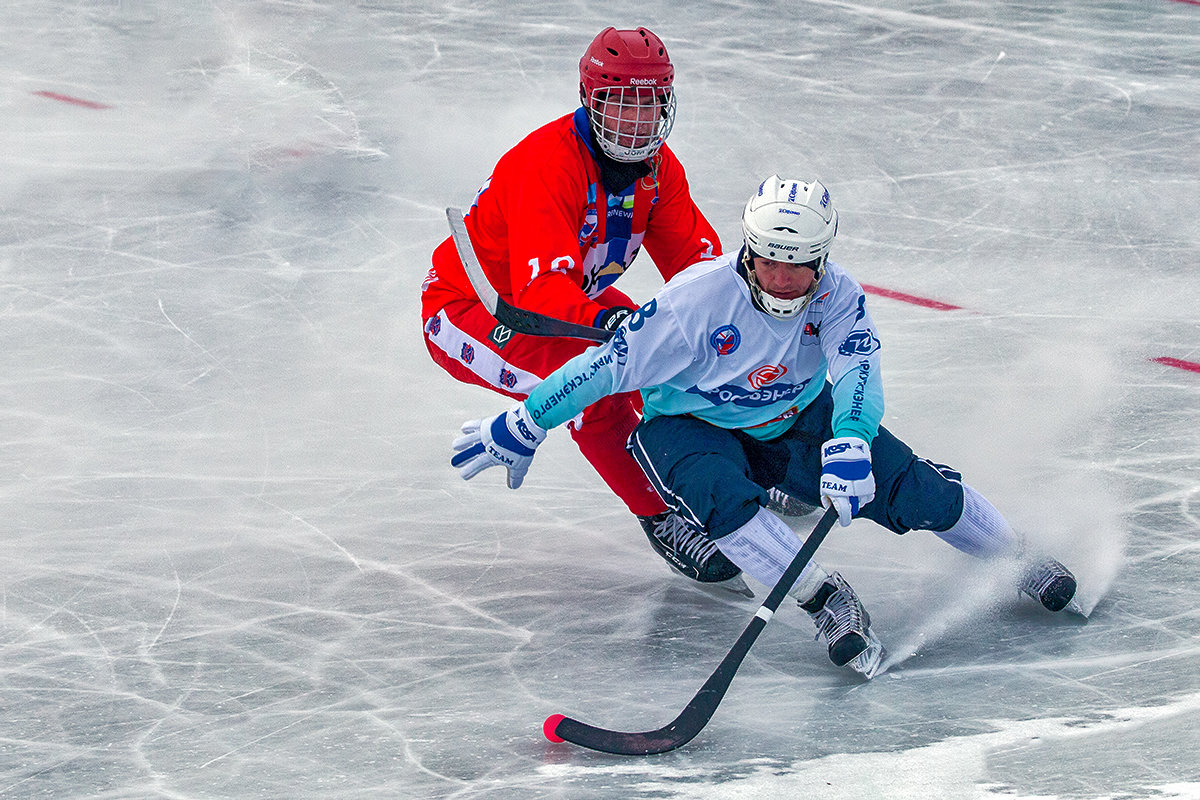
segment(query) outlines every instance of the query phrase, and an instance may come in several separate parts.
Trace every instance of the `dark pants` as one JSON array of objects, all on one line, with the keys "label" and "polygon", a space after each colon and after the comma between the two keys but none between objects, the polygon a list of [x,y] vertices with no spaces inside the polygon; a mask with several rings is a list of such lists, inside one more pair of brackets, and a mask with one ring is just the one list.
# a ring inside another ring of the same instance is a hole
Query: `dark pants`
[{"label": "dark pants", "polygon": [[[832,400],[828,383],[822,393],[799,414],[791,429],[776,439],[763,442],[742,432],[720,428],[690,416],[665,416],[641,421],[630,438],[629,450],[667,505],[712,539],[727,535],[747,523],[768,500],[767,488],[777,488],[812,505],[821,506],[818,493],[822,444],[831,438]],[[858,513],[899,534],[915,529],[942,531],[954,526],[963,511],[963,494],[959,473],[916,456],[907,445],[881,426],[871,448],[877,495]]]}]

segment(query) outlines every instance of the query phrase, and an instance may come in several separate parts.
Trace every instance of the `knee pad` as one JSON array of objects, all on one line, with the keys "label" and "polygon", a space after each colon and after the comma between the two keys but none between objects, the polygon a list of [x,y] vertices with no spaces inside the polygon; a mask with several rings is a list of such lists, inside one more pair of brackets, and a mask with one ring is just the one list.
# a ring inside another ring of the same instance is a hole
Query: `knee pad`
[{"label": "knee pad", "polygon": [[[923,530],[944,531],[953,526],[961,517],[964,505],[964,495],[959,473],[943,465],[938,465],[925,459],[914,458],[895,482],[886,498],[878,496],[864,511],[866,515],[897,533],[902,534],[910,530]],[[870,509],[879,504],[882,508]]]}]

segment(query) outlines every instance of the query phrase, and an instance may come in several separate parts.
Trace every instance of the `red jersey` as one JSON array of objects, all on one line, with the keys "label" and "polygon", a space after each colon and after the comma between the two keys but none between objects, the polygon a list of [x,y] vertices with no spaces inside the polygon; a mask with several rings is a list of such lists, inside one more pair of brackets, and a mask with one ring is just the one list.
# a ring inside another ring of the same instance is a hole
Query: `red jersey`
[{"label": "red jersey", "polygon": [[[610,194],[602,181],[600,164],[592,149],[586,118],[582,109],[537,129],[503,155],[466,216],[466,225],[485,274],[502,298],[515,305],[568,321],[592,326],[603,307],[593,300],[626,271],[643,245],[666,281],[689,264],[721,254],[718,236],[692,200],[683,167],[665,143],[649,162],[650,173]],[[428,316],[455,299],[477,299],[449,237],[433,253],[433,267],[423,287],[423,315]]]}]

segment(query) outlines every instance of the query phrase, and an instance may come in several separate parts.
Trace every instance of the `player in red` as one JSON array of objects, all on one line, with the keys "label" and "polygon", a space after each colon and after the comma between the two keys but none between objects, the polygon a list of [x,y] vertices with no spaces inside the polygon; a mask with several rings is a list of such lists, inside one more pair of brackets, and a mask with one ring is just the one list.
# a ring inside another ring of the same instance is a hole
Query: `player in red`
[{"label": "player in red", "polygon": [[[675,118],[674,69],[662,41],[648,29],[619,30],[609,27],[596,36],[580,60],[580,109],[538,128],[501,157],[467,214],[466,226],[487,277],[502,298],[519,307],[564,320],[613,330],[638,304],[613,286],[644,246],[665,280],[690,264],[721,254],[718,236],[693,201],[683,167],[665,143]],[[469,283],[450,237],[434,250],[431,268],[421,289],[424,338],[433,360],[459,381],[484,386],[512,398],[524,399],[533,386],[590,344],[581,340],[535,337],[513,333],[490,316]],[[610,396],[588,407],[569,427],[582,454],[640,521],[656,551],[682,573],[701,582],[741,584],[739,570],[706,539],[697,535],[666,507],[626,450],[626,440],[639,421],[640,396],[632,393]]]}]

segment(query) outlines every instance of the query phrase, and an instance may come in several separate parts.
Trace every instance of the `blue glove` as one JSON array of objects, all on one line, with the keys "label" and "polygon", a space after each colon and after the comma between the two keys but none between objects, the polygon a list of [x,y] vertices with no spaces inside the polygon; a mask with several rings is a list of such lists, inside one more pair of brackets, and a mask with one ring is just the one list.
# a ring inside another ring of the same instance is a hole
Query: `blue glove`
[{"label": "blue glove", "polygon": [[507,485],[514,490],[520,486],[532,460],[537,446],[546,438],[547,431],[532,421],[523,403],[518,403],[508,411],[490,418],[468,421],[461,428],[463,435],[451,444],[456,453],[451,460],[452,466],[458,468],[463,479],[468,481],[483,470],[495,466],[507,467]]},{"label": "blue glove", "polygon": [[822,505],[826,508],[832,506],[837,510],[840,524],[844,527],[849,525],[853,516],[864,506],[873,500],[876,488],[872,469],[870,448],[865,441],[857,437],[841,437],[826,441],[822,447],[822,472],[820,480],[820,492]]}]

